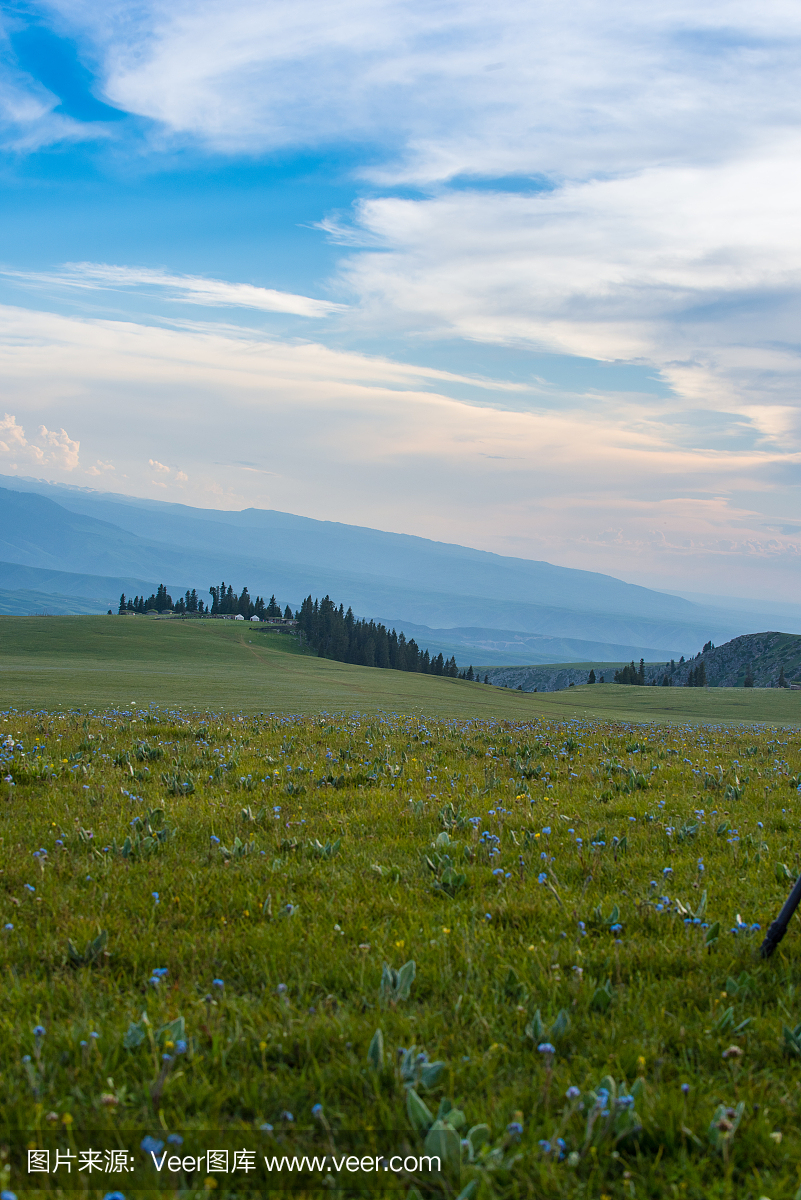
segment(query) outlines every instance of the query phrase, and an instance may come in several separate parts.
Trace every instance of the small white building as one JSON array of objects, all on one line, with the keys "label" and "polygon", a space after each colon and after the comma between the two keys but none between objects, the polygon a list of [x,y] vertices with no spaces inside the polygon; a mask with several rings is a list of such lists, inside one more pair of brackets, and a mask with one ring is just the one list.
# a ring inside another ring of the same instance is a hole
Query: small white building
[{"label": "small white building", "polygon": [[260,619],[257,615],[253,615],[250,619],[251,622],[259,623]]},{"label": "small white building", "polygon": [[245,617],[241,614],[237,614],[234,619],[237,621],[244,621]]}]

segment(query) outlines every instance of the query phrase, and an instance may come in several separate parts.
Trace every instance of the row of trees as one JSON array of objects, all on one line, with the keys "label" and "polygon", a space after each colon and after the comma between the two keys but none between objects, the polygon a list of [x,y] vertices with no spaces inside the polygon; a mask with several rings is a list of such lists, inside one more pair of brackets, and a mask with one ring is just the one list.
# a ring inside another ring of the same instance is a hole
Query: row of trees
[{"label": "row of trees", "polygon": [[639,668],[635,667],[634,659],[631,663],[620,670],[614,672],[614,682],[620,684],[639,686],[645,686],[645,672],[644,659],[640,658]]},{"label": "row of trees", "polygon": [[247,619],[255,615],[261,619],[278,618],[293,619],[293,612],[288,604],[283,612],[274,595],[266,602],[259,596],[252,600],[246,586],[238,595],[230,584],[226,587],[224,580],[219,587],[210,587],[211,604],[206,603],[198,597],[196,589],[189,590],[175,603],[163,584],[148,598],[137,596],[127,599],[124,593],[120,597],[118,613],[122,614],[126,612],[145,613],[149,611],[174,612],[183,615],[240,615]]},{"label": "row of trees", "polygon": [[[318,656],[358,665],[371,666],[451,677],[461,677],[454,656],[447,660],[441,653],[433,657],[426,648],[422,652],[413,638],[407,641],[405,635],[372,620],[356,619],[351,608],[346,611],[341,603],[338,608],[328,595],[319,601],[308,595],[296,615],[300,631],[309,646],[317,651]],[[475,678],[472,666],[461,678]]]},{"label": "row of trees", "polygon": [[[143,596],[137,596],[133,598],[127,598],[123,592],[120,597],[118,613],[122,614],[126,612],[144,613],[148,611],[164,611],[173,609],[173,603],[172,598],[167,592],[165,585],[160,584],[156,592],[147,599]],[[203,601],[199,602],[201,607],[197,610],[197,595],[194,590],[191,594],[195,599],[195,611],[203,611]],[[191,596],[188,591],[185,596]]]},{"label": "row of trees", "polygon": [[293,619],[293,611],[288,604],[283,612],[274,594],[267,603],[259,595],[252,601],[246,586],[238,596],[231,584],[226,587],[224,580],[219,587],[212,586],[208,589],[213,601],[208,611],[213,615],[240,615],[247,619],[257,615],[261,620],[270,619]]}]

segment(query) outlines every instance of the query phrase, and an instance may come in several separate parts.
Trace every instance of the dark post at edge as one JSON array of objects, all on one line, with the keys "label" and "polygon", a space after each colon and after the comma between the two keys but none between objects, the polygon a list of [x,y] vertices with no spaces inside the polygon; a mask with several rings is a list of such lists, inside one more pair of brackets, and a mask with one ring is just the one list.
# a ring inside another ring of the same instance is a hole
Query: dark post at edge
[{"label": "dark post at edge", "polygon": [[775,921],[770,925],[760,949],[760,953],[763,958],[770,957],[776,947],[785,935],[789,922],[801,901],[801,877],[800,875]]}]

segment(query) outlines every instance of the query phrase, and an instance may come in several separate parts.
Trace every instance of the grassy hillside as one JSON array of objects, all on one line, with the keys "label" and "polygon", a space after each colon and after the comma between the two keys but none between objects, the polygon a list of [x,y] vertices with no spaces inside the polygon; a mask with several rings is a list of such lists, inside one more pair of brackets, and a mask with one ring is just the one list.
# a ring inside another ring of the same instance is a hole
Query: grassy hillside
[{"label": "grassy hillside", "polygon": [[444,716],[523,720],[540,715],[566,719],[585,716],[624,721],[708,722],[761,721],[801,724],[801,693],[775,690],[652,688],[619,687],[614,685],[569,688],[562,692],[535,695],[462,681],[351,666],[303,654],[294,638],[231,622],[186,622],[114,617],[0,617],[0,685],[6,704],[19,708],[102,707],[130,702],[256,712],[376,711],[419,712]]},{"label": "grassy hillside", "polygon": [[506,716],[518,720],[530,711],[530,697],[461,681],[350,666],[303,653],[294,638],[231,622],[171,621],[118,617],[0,618],[0,686],[7,703],[19,707],[107,706],[130,702],[232,710],[298,712],[382,710],[410,712],[423,709],[447,716]]}]

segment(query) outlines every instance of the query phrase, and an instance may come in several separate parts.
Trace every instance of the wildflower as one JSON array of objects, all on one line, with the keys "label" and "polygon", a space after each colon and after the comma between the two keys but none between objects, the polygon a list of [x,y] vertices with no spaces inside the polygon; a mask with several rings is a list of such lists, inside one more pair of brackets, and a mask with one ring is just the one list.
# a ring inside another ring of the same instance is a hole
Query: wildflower
[{"label": "wildflower", "polygon": [[166,1138],[168,1144],[175,1145],[183,1145],[183,1139],[181,1135],[175,1134],[171,1134]]},{"label": "wildflower", "polygon": [[542,833],[546,835],[550,835],[551,833],[551,827],[547,826],[542,828]]},{"label": "wildflower", "polygon": [[555,1054],[555,1047],[550,1043],[544,1042],[539,1044],[537,1048],[540,1053],[544,1055],[551,1055]]},{"label": "wildflower", "polygon": [[27,890],[31,893],[35,892],[36,888],[32,885],[26,883],[24,886]]},{"label": "wildflower", "polygon": [[277,991],[280,995],[287,991],[287,985],[283,983],[279,983],[277,986]]},{"label": "wildflower", "polygon": [[6,931],[12,931],[14,927],[12,923],[6,923],[4,927]]},{"label": "wildflower", "polygon": [[163,1148],[164,1142],[159,1140],[147,1134],[142,1140],[139,1147],[146,1153],[159,1154]]},{"label": "wildflower", "polygon": [[156,904],[158,904],[160,900],[158,891],[155,891],[151,893],[151,894]]},{"label": "wildflower", "polygon": [[491,914],[489,913],[485,913],[485,919],[489,922],[492,918]]},{"label": "wildflower", "polygon": [[502,877],[503,873],[504,875],[503,868],[496,868],[492,870],[492,875],[497,877],[497,876],[501,875]]},{"label": "wildflower", "polygon": [[288,1122],[293,1122],[294,1120],[293,1114],[291,1112],[284,1110],[280,1115],[281,1119]]},{"label": "wildflower", "polygon": [[221,990],[224,988],[224,981],[218,978],[214,978],[212,982],[212,986]]},{"label": "wildflower", "polygon": [[17,1200],[17,1196],[14,1192],[7,1190],[3,1190],[0,1194],[0,1200]]},{"label": "wildflower", "polygon": [[547,881],[547,875],[545,872],[541,872],[538,876],[538,883],[543,884]]},{"label": "wildflower", "polygon": [[621,931],[623,927],[621,923],[617,923],[610,926],[610,932],[617,933]]},{"label": "wildflower", "polygon": [[220,838],[214,835],[210,835],[210,842],[214,845],[220,845]]},{"label": "wildflower", "polygon": [[743,1051],[741,1047],[734,1045],[730,1045],[722,1054],[723,1059],[738,1059],[743,1056]]},{"label": "wildflower", "polygon": [[321,1119],[323,1115],[323,1107],[321,1103],[316,1103],[311,1110],[311,1115],[316,1119]]},{"label": "wildflower", "polygon": [[33,1030],[34,1036],[38,1039],[46,1035],[46,1031],[45,1027],[41,1025],[36,1025]]},{"label": "wildflower", "polygon": [[666,876],[673,873],[673,869],[670,866],[663,868],[663,873],[662,871],[663,876]]},{"label": "wildflower", "polygon": [[551,1150],[551,1145],[549,1141],[542,1139],[538,1143],[544,1154],[549,1154]]},{"label": "wildflower", "polygon": [[567,1099],[572,1101],[580,1098],[581,1093],[579,1088],[572,1084],[567,1090],[565,1094]]},{"label": "wildflower", "polygon": [[151,974],[156,977],[161,978],[168,974],[168,968],[164,967],[156,968],[152,970]]},{"label": "wildflower", "polygon": [[682,1083],[681,1090],[682,1094],[686,1096],[690,1090],[690,1085],[687,1083]]},{"label": "wildflower", "polygon": [[265,1123],[260,1126],[260,1129],[262,1132],[269,1133],[273,1132],[273,1125],[269,1123]]},{"label": "wildflower", "polygon": [[523,1131],[523,1124],[517,1121],[513,1121],[507,1125],[507,1132],[513,1136],[520,1136]]},{"label": "wildflower", "polygon": [[187,1042],[183,1039],[179,1039],[175,1046],[175,1051],[176,1055],[184,1055],[187,1051]]},{"label": "wildflower", "polygon": [[[107,1193],[103,1196],[103,1200],[125,1200],[125,1197],[123,1193],[119,1191],[114,1191]],[[3,1200],[6,1200],[6,1197],[14,1194],[10,1193],[3,1193]]]}]

